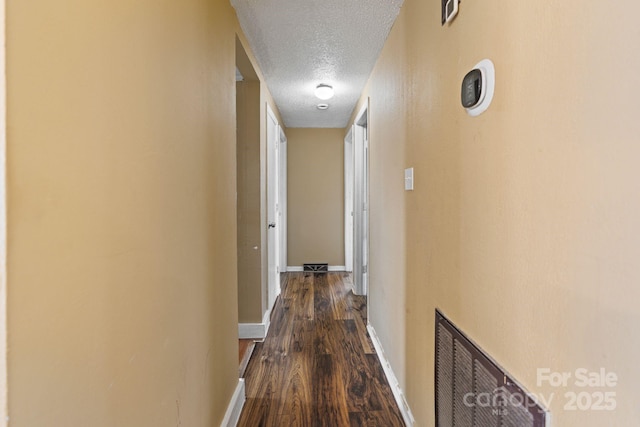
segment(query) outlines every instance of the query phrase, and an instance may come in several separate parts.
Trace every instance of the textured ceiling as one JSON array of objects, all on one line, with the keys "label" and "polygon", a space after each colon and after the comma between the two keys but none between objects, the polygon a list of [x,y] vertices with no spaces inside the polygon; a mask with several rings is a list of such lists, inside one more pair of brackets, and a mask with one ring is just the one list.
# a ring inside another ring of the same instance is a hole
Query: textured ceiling
[{"label": "textured ceiling", "polygon": [[[243,29],[287,127],[321,127],[340,128],[345,127],[401,7],[403,0],[231,0]],[[322,101],[314,96],[314,88],[321,83],[332,85],[336,95],[328,101]],[[330,109],[322,111],[317,109],[317,104],[325,102],[330,105]]]}]

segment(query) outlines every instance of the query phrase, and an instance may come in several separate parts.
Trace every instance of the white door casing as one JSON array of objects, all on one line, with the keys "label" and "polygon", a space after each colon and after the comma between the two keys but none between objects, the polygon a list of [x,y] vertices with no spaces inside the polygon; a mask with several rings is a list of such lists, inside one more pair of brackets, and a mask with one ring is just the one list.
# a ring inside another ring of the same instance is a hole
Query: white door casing
[{"label": "white door casing", "polygon": [[368,225],[369,210],[368,190],[368,159],[369,155],[368,138],[368,102],[362,108],[356,117],[353,129],[354,167],[354,187],[353,258],[353,268],[354,292],[361,295],[367,295],[368,279],[369,230]]},{"label": "white door casing", "polygon": [[267,103],[267,210],[267,273],[268,277],[267,284],[267,311],[272,308],[276,299],[280,292],[279,273],[279,257],[278,250],[279,246],[278,213],[279,208],[278,204],[279,188],[278,183],[279,173],[278,169],[279,157],[279,127],[277,119]]},{"label": "white door casing", "polygon": [[362,235],[362,262],[363,266],[362,277],[362,294],[366,295],[368,294],[369,250],[369,182],[369,154],[368,125],[365,125],[363,131],[364,142],[363,143],[363,185],[362,189],[363,193]]},{"label": "white door casing", "polygon": [[353,141],[354,135],[354,126],[352,126],[346,136],[344,142],[344,194],[345,198],[344,205],[345,209],[344,216],[345,223],[344,226],[345,248],[345,267],[347,272],[353,272],[353,246],[354,232],[353,228],[354,222],[354,145]]},{"label": "white door casing", "polygon": [[281,126],[280,125],[278,130],[279,134],[279,206],[277,228],[279,231],[279,272],[287,272],[287,234],[288,230],[287,225],[287,139]]},{"label": "white door casing", "polygon": [[362,258],[362,229],[361,225],[362,219],[362,171],[363,167],[362,163],[363,159],[361,154],[363,145],[362,130],[361,126],[354,126],[354,139],[353,143],[354,147],[354,203],[353,210],[354,214],[353,227],[353,276],[354,292],[358,294],[362,295],[362,273],[363,269]]}]

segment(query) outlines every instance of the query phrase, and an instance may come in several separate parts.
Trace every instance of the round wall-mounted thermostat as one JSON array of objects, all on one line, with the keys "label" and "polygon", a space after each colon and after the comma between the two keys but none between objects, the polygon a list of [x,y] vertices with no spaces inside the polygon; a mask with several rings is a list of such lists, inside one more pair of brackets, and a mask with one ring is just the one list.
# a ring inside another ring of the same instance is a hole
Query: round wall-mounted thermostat
[{"label": "round wall-mounted thermostat", "polygon": [[461,103],[470,116],[477,116],[487,110],[493,98],[495,83],[495,69],[491,60],[485,59],[476,64],[472,70],[463,77],[461,92]]}]

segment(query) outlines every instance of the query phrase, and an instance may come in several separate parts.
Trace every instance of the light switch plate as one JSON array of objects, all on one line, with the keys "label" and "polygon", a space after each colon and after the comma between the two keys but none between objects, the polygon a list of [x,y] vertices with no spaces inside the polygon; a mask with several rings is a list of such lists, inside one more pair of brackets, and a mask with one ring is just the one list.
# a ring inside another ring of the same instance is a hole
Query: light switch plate
[{"label": "light switch plate", "polygon": [[405,186],[405,190],[410,191],[414,189],[414,169],[412,168],[408,168],[404,170]]}]

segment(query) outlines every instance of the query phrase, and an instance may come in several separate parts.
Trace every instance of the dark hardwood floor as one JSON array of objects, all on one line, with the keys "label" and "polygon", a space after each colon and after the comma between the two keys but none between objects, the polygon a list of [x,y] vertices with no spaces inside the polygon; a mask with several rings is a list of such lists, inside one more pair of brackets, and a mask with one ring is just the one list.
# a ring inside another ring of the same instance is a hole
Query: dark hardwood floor
[{"label": "dark hardwood floor", "polygon": [[240,377],[244,377],[245,372],[249,362],[251,356],[255,347],[255,341],[252,339],[239,339],[239,373]]},{"label": "dark hardwood floor", "polygon": [[241,363],[243,359],[246,355],[250,348],[254,343],[254,339],[239,339],[239,363]]},{"label": "dark hardwood floor", "polygon": [[288,273],[284,276],[282,292],[275,305],[267,338],[263,343],[257,343],[245,374],[247,399],[238,425],[249,427],[290,426],[323,426],[330,427],[353,426],[405,426],[366,329],[366,299],[350,292],[350,277],[344,273]]}]

